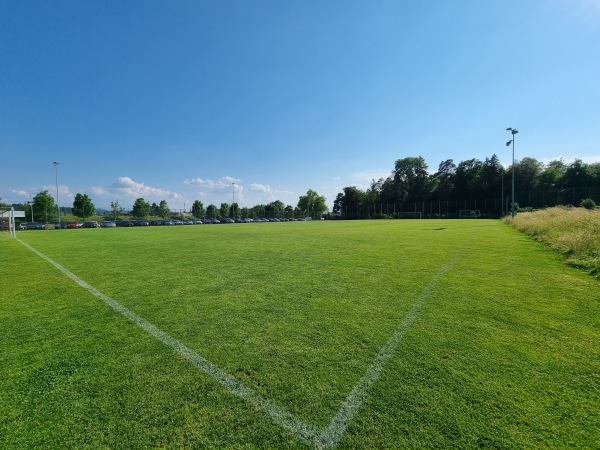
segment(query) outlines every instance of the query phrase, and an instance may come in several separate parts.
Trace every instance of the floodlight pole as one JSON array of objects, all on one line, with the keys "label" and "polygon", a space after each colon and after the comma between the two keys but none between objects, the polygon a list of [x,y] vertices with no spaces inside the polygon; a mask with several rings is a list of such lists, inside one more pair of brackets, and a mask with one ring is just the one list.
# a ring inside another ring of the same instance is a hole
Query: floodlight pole
[{"label": "floodlight pole", "polygon": [[29,195],[30,196],[30,200],[29,204],[30,202],[31,216],[31,222],[34,222],[33,209],[33,202],[32,197],[33,196]]},{"label": "floodlight pole", "polygon": [[232,201],[233,219],[235,223],[235,184],[236,183],[232,182]]},{"label": "floodlight pole", "polygon": [[57,201],[58,221],[58,226],[59,230],[61,228],[60,217],[59,195],[58,176],[58,166],[60,163],[56,161],[52,163],[55,165],[56,177],[56,195]]},{"label": "floodlight pole", "polygon": [[512,135],[512,139],[506,143],[507,146],[512,143],[512,196],[511,213],[511,217],[514,218],[515,214],[515,167],[514,158],[515,150],[514,152],[515,140],[515,136],[519,131],[510,127],[505,130],[510,131]]}]

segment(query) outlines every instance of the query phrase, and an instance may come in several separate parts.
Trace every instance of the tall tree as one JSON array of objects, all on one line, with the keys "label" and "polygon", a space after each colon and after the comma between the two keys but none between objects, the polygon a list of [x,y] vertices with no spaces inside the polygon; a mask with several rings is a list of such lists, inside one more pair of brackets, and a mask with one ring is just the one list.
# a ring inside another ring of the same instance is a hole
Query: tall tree
[{"label": "tall tree", "polygon": [[522,204],[531,204],[532,196],[537,185],[539,176],[542,172],[543,164],[535,159],[530,157],[524,157],[523,159],[515,162],[515,202]]},{"label": "tall tree", "polygon": [[162,218],[167,220],[170,216],[170,209],[166,201],[167,200],[161,200],[158,206],[157,211],[157,215]]},{"label": "tall tree", "polygon": [[202,202],[198,200],[195,200],[192,205],[191,209],[192,213],[195,218],[200,218],[204,216],[205,212],[204,206]]},{"label": "tall tree", "polygon": [[433,195],[436,200],[449,200],[454,189],[454,180],[456,173],[456,168],[457,168],[452,159],[448,159],[439,163],[438,170],[432,177],[433,191]]},{"label": "tall tree", "polygon": [[501,191],[502,187],[502,178],[504,175],[504,169],[499,160],[498,155],[494,154],[490,158],[486,158],[483,164],[480,177],[480,192],[482,197],[488,199],[497,197]]},{"label": "tall tree", "polygon": [[95,212],[95,207],[90,197],[86,194],[77,193],[74,199],[73,206],[73,214],[78,217],[82,219],[92,216]]},{"label": "tall tree", "polygon": [[206,216],[210,218],[217,218],[218,216],[218,210],[215,204],[209,204],[206,210]]},{"label": "tall tree", "polygon": [[229,204],[225,202],[222,202],[219,209],[219,214],[222,219],[224,219],[228,217],[230,208]]},{"label": "tall tree", "polygon": [[454,198],[457,200],[464,200],[477,198],[481,198],[480,191],[480,182],[483,164],[480,160],[474,158],[466,161],[461,161],[456,168],[456,173],[454,179],[455,185]]},{"label": "tall tree", "polygon": [[271,217],[276,217],[281,216],[283,212],[285,207],[284,203],[278,200],[277,200],[265,205],[265,209],[268,216]]},{"label": "tall tree", "polygon": [[33,200],[33,208],[35,217],[40,221],[45,222],[56,219],[57,213],[54,198],[50,196],[47,190],[37,193]]},{"label": "tall tree", "polygon": [[396,160],[393,177],[395,192],[397,200],[401,202],[410,202],[422,200],[429,196],[429,178],[427,170],[428,166],[422,156],[417,157],[408,157]]},{"label": "tall tree", "polygon": [[298,208],[302,211],[321,213],[327,211],[326,200],[324,196],[320,196],[316,191],[309,189],[305,196],[299,196]]},{"label": "tall tree", "polygon": [[142,219],[148,217],[151,211],[151,205],[142,198],[138,198],[134,203],[130,214],[134,217]]}]

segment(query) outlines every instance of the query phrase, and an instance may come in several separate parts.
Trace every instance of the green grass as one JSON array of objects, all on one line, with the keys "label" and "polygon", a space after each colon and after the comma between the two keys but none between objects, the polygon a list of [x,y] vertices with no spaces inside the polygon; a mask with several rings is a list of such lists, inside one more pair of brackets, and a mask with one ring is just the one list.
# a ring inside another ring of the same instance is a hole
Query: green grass
[{"label": "green grass", "polygon": [[[420,297],[424,303],[337,447],[594,448],[599,439],[600,419],[600,285],[584,274],[562,265],[558,256],[500,222],[479,220],[433,221],[406,220],[73,230],[25,231],[17,236],[108,296],[138,314],[304,422],[318,428],[325,428],[379,351]],[[0,281],[4,295],[0,301],[0,448],[169,448],[186,447],[305,448],[305,444],[220,385],[19,243],[5,235],[1,238]]]}]

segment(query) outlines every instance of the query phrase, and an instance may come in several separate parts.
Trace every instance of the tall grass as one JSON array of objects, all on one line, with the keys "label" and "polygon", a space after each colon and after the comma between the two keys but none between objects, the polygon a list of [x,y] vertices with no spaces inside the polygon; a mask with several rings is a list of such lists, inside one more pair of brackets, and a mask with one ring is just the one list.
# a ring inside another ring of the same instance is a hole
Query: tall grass
[{"label": "tall grass", "polygon": [[600,277],[600,209],[590,210],[584,208],[564,207],[555,207],[539,211],[520,213],[514,218],[508,218],[507,222],[516,228],[537,240],[545,243],[563,255],[566,263],[589,270],[595,277]]}]

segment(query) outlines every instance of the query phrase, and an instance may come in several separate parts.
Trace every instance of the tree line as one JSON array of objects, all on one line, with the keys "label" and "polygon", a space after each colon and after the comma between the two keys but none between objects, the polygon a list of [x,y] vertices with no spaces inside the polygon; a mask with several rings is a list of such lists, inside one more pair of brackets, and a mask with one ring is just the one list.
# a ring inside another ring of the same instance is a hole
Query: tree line
[{"label": "tree line", "polygon": [[[421,202],[457,202],[470,200],[482,202],[498,198],[501,204],[511,197],[513,166],[506,168],[501,164],[496,154],[483,160],[471,159],[456,164],[450,159],[440,162],[436,173],[430,173],[429,168],[423,157],[407,157],[396,160],[390,176],[372,182],[368,188],[362,189],[352,186],[344,187],[342,192],[338,193],[333,206],[333,214],[340,215],[346,211],[370,205],[392,205]],[[527,207],[542,207],[563,204],[578,205],[584,198],[594,198],[597,203],[600,199],[600,163],[588,164],[578,159],[568,165],[561,159],[551,161],[545,164],[529,156],[514,162],[515,203]]]},{"label": "tree line", "polygon": [[[196,218],[215,218],[219,219],[241,217],[255,218],[262,217],[299,217],[303,215],[319,216],[328,210],[325,197],[320,195],[316,191],[309,189],[306,194],[300,197],[296,206],[286,205],[278,200],[265,204],[259,204],[252,207],[240,207],[238,203],[231,204],[224,202],[219,205],[209,204],[206,208],[200,200],[195,200],[191,207],[191,215]],[[124,215],[140,219],[145,219],[151,217],[169,219],[173,214],[166,200],[161,200],[158,204],[147,202],[143,198],[139,198],[134,201],[131,209],[127,210],[120,205],[118,201],[113,201],[110,206],[109,217],[116,219]],[[58,217],[57,207],[54,199],[49,193],[47,189],[33,196],[32,201],[25,204],[12,204],[17,209],[26,211],[28,217],[32,213],[37,221],[44,222],[55,221]],[[61,215],[73,215],[84,220],[97,214],[95,205],[87,194],[76,193],[72,207],[61,207]]]}]

